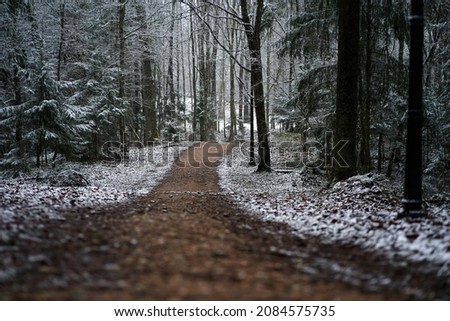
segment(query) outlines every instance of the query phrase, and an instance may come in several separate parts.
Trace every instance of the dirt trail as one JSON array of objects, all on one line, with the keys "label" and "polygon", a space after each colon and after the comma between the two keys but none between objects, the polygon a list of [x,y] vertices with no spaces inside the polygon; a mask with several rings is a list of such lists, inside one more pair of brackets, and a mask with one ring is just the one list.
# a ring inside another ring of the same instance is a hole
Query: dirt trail
[{"label": "dirt trail", "polygon": [[354,287],[334,281],[319,280],[301,272],[300,265],[304,263],[279,254],[272,249],[284,242],[299,242],[294,239],[283,239],[282,233],[272,233],[279,227],[253,220],[234,205],[230,199],[220,193],[214,162],[222,156],[222,145],[206,144],[190,149],[181,156],[165,180],[149,195],[118,207],[100,210],[87,210],[69,215],[64,222],[49,222],[40,239],[46,241],[23,241],[17,245],[26,257],[34,257],[33,264],[22,270],[17,278],[10,283],[0,283],[0,299],[121,300],[273,300],[392,299],[392,294],[368,293]]}]

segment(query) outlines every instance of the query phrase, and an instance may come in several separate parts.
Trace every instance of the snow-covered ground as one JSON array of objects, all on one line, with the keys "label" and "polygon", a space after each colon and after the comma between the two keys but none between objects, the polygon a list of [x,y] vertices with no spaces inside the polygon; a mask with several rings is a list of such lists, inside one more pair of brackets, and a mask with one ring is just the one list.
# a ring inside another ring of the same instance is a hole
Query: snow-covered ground
[{"label": "snow-covered ground", "polygon": [[450,204],[447,200],[439,205],[429,207],[429,218],[419,220],[397,219],[397,212],[402,207],[399,203],[400,187],[382,175],[372,174],[357,176],[328,188],[325,177],[314,173],[314,169],[306,168],[302,170],[265,173],[255,173],[255,168],[247,166],[248,160],[236,149],[219,168],[222,189],[257,218],[267,221],[281,222],[289,225],[294,233],[303,238],[312,236],[317,237],[324,243],[354,245],[366,250],[381,253],[395,264],[412,264],[416,262],[429,262],[441,277],[450,277]]},{"label": "snow-covered ground", "polygon": [[[130,158],[126,163],[122,162],[113,163],[107,162],[90,164],[76,163],[63,163],[54,168],[48,168],[40,170],[36,170],[31,173],[21,173],[16,179],[0,179],[0,223],[43,218],[56,219],[62,219],[64,210],[75,208],[89,207],[93,208],[108,205],[113,205],[150,192],[162,179],[170,168],[175,158],[186,146],[170,146],[164,145],[147,149],[135,150],[130,151]],[[1,227],[5,224],[0,224],[0,233]]]},{"label": "snow-covered ground", "polygon": [[[412,264],[416,262],[427,262],[443,278],[450,278],[450,204],[448,199],[429,208],[429,218],[419,220],[397,219],[397,212],[400,208],[401,185],[381,175],[373,174],[355,177],[329,188],[325,177],[308,168],[301,170],[266,173],[254,173],[255,168],[246,166],[249,160],[237,150],[222,163],[219,169],[223,191],[260,220],[287,223],[300,238],[316,237],[326,244],[339,244],[356,245],[360,248],[379,253],[396,264]],[[96,208],[120,203],[150,192],[162,179],[170,168],[177,154],[187,147],[183,145],[173,147],[159,146],[149,150],[134,150],[128,163],[99,163],[91,164],[65,163],[53,168],[20,175],[13,179],[0,178],[0,244],[20,234],[32,234],[32,229],[42,219],[64,219],[65,210],[84,208]],[[73,186],[70,182],[85,186]]]}]

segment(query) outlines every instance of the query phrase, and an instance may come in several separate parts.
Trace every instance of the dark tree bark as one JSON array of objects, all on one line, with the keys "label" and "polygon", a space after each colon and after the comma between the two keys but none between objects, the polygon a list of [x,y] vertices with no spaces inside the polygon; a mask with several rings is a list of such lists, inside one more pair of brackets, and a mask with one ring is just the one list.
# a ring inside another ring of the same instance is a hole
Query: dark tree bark
[{"label": "dark tree bark", "polygon": [[154,64],[151,58],[148,56],[142,59],[142,99],[144,119],[144,143],[147,144],[155,141],[158,137],[157,112],[157,87],[154,72],[152,68]]},{"label": "dark tree bark", "polygon": [[[138,94],[141,95],[143,122],[143,144],[145,145],[155,143],[159,138],[158,113],[158,100],[160,96],[159,82],[157,75],[157,63],[155,60],[153,49],[154,45],[150,37],[143,36],[139,39],[144,49],[140,61],[135,68],[139,69],[140,64],[140,79],[135,80],[140,83],[140,89]],[[136,6],[137,16],[140,21],[147,21],[147,14],[142,4]],[[146,22],[142,26],[146,34],[149,27]]]},{"label": "dark tree bark", "polygon": [[[19,42],[17,29],[18,27],[17,18],[20,1],[16,0],[9,0],[8,3],[9,14],[10,14],[12,21],[12,36],[14,48],[13,78],[14,88],[14,95],[15,105],[19,106],[22,102],[22,84],[20,74],[20,69],[24,67],[24,58],[18,47]],[[15,142],[18,147],[18,152],[17,156],[21,159],[23,158],[25,152],[25,148],[23,140],[23,116],[21,111],[19,110],[16,115],[15,132]]]},{"label": "dark tree bark", "polygon": [[[238,86],[239,96],[239,117],[240,121],[245,122],[247,121],[244,116],[244,111],[245,95],[244,91],[245,87],[244,86],[245,82],[244,75],[244,68],[240,67],[239,70],[239,82]],[[241,64],[244,65],[245,61],[241,58]]]},{"label": "dark tree bark", "polygon": [[271,80],[272,76],[271,71],[271,63],[272,65],[271,58],[273,41],[272,38],[272,30],[270,30],[268,34],[267,44],[266,51],[266,64],[267,68],[266,75],[266,93],[265,91],[266,97],[266,121],[269,127],[271,123],[270,119],[271,117],[271,100],[270,96],[271,88]]},{"label": "dark tree bark", "polygon": [[[214,32],[218,33],[217,24],[213,27],[208,13],[196,14],[199,18],[200,26],[197,33],[197,45],[198,49],[197,56],[197,63],[199,87],[197,107],[197,116],[200,132],[199,131],[201,141],[207,141],[211,138],[214,127],[213,114],[216,97],[216,83],[215,79],[216,75],[216,65],[215,61],[217,57],[217,47],[213,44]],[[211,9],[206,1],[202,1],[205,5],[205,10],[210,11]]]},{"label": "dark tree bark", "polygon": [[172,20],[170,24],[169,31],[169,57],[167,75],[167,93],[169,100],[165,113],[170,120],[174,120],[175,116],[176,97],[175,93],[174,78],[174,38],[175,22],[175,18],[176,0],[172,0]]},{"label": "dark tree bark", "polygon": [[[182,87],[182,91],[183,119],[183,124],[184,130],[186,133],[187,129],[186,108],[187,97],[186,80],[186,69],[184,61],[185,61],[185,53],[186,55],[185,46],[184,48],[185,44],[184,42],[180,42],[179,47],[180,45],[180,52],[181,58],[180,56],[179,64],[181,64],[181,73]],[[182,24],[180,20],[179,27],[179,32],[180,34],[184,34],[183,22]],[[189,71],[189,66],[188,68]],[[188,64],[189,65],[189,61]]]},{"label": "dark tree bark", "polygon": [[[216,43],[214,43],[211,52],[209,63],[209,80],[210,86],[209,91],[209,111],[210,115],[208,118],[208,131],[211,132],[214,127],[214,113],[217,113],[217,78],[216,80],[217,63],[218,47]],[[216,20],[213,33],[218,34],[219,32],[219,25]]]},{"label": "dark tree bark", "polygon": [[57,73],[57,80],[60,81],[61,79],[61,68],[63,56],[63,49],[65,38],[64,39],[65,25],[65,1],[63,1],[60,5],[60,38],[58,52]]},{"label": "dark tree bark", "polygon": [[358,77],[359,55],[360,0],[338,0],[339,20],[338,62],[336,110],[334,129],[334,143],[332,171],[332,180],[344,180],[356,174],[356,141],[358,94]]},{"label": "dark tree bark", "polygon": [[392,144],[387,167],[386,174],[387,177],[391,177],[393,170],[394,165],[400,161],[401,153],[401,149],[404,144],[404,138],[405,124],[401,121],[400,121],[397,128],[397,133],[394,141]]},{"label": "dark tree bark", "polygon": [[240,0],[242,19],[244,25],[247,38],[248,46],[250,52],[251,72],[251,82],[254,98],[258,137],[258,148],[259,162],[257,171],[271,171],[271,164],[269,140],[269,134],[266,119],[265,101],[263,79],[263,72],[261,56],[261,44],[262,20],[264,9],[264,0],[256,0],[256,11],[254,17],[254,22],[252,26],[249,13],[247,0]]},{"label": "dark tree bark", "polygon": [[[118,29],[119,55],[119,92],[118,97],[124,99],[125,97],[125,83],[124,79],[125,61],[125,45],[124,28],[126,9],[126,5],[129,0],[119,0],[119,9],[118,16],[119,14]],[[122,144],[123,154],[124,155],[128,156],[128,151],[127,144],[125,119],[126,115],[122,115],[120,118],[119,131],[120,140]]]},{"label": "dark tree bark", "polygon": [[[234,59],[230,56],[230,96],[229,100],[230,116],[230,126],[229,141],[231,142],[235,140],[236,130],[237,129],[236,122],[237,122],[235,102],[235,63]],[[235,30],[231,30],[230,45],[230,52],[234,53]]]},{"label": "dark tree bark", "polygon": [[370,139],[370,120],[372,97],[371,91],[372,73],[372,49],[373,45],[372,26],[372,4],[371,0],[367,0],[366,15],[366,20],[367,24],[365,42],[366,49],[365,52],[366,57],[365,70],[365,98],[361,107],[360,115],[361,125],[361,138],[360,153],[361,171],[364,173],[368,173],[371,168]]},{"label": "dark tree bark", "polygon": [[200,141],[208,141],[208,128],[207,124],[208,120],[208,104],[209,84],[208,77],[209,79],[208,64],[209,57],[208,42],[208,30],[204,27],[199,31],[198,38],[198,63],[199,93],[197,110],[198,114],[198,119],[200,130]]},{"label": "dark tree bark", "polygon": [[377,166],[377,171],[380,172],[382,171],[382,168],[384,156],[384,135],[381,133],[379,133],[378,136],[378,145]]},{"label": "dark tree bark", "polygon": [[119,97],[123,98],[125,90],[124,89],[124,77],[123,72],[125,68],[125,44],[124,29],[124,25],[126,10],[126,4],[127,0],[119,0],[119,9],[118,16],[119,14],[118,29],[119,54]]},{"label": "dark tree bark", "polygon": [[198,109],[197,107],[198,103],[197,86],[197,71],[196,52],[195,48],[196,42],[196,38],[194,32],[193,33],[194,28],[194,24],[193,20],[194,10],[195,9],[191,8],[190,13],[190,22],[191,34],[191,43],[192,65],[192,104],[193,112],[192,110],[193,116],[192,122],[193,136],[194,134],[193,140],[196,140],[197,128]]}]

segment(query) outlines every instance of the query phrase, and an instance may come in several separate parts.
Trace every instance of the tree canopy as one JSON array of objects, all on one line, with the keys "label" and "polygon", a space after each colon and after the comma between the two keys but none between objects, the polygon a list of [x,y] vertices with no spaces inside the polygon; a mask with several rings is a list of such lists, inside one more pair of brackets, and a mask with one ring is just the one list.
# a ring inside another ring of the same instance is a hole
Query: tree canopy
[{"label": "tree canopy", "polygon": [[[344,1],[276,0],[192,0],[124,1],[74,2],[70,1],[48,2],[9,0],[0,5],[2,27],[0,41],[3,49],[0,58],[0,157],[2,166],[21,168],[44,165],[59,157],[82,160],[95,160],[110,156],[111,144],[118,144],[125,155],[130,145],[144,145],[164,140],[190,139],[195,140],[216,140],[220,131],[227,140],[248,139],[250,112],[254,107],[258,142],[258,171],[271,170],[271,136],[281,132],[298,134],[303,145],[318,141],[324,148],[320,152],[324,168],[334,180],[374,170],[391,175],[396,164],[404,157],[405,115],[407,104],[409,41],[408,17],[409,1],[387,1],[365,0],[350,5],[360,11],[359,19],[352,19],[353,13],[342,8]],[[450,128],[449,95],[449,20],[450,6],[447,1],[435,0],[425,4],[425,124],[424,131],[426,170],[437,173],[448,166]],[[352,79],[350,121],[341,119],[342,106],[350,104],[342,99],[343,74],[338,58],[348,34],[359,44],[350,62],[343,64],[354,69],[348,79]],[[334,141],[348,138],[336,136],[338,127],[344,130],[352,127],[351,150],[344,158],[352,170],[340,176],[332,166],[338,160],[328,135],[334,130]],[[344,21],[353,22],[351,26],[340,25]],[[305,148],[303,157],[309,157]],[[352,31],[340,32],[347,27]]]}]

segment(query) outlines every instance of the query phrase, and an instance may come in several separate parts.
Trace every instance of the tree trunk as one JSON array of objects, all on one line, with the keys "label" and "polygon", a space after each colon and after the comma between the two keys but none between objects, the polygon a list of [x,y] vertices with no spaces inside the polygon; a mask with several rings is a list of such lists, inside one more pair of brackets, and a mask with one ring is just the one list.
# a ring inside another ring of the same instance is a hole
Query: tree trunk
[{"label": "tree trunk", "polygon": [[[119,52],[119,92],[118,97],[124,99],[125,97],[124,73],[125,67],[125,47],[124,26],[126,10],[126,5],[128,0],[119,0],[119,19],[118,30]],[[119,135],[121,143],[122,150],[122,154],[126,156],[128,155],[126,134],[125,123],[125,119],[126,115],[121,115],[119,122]]]},{"label": "tree trunk", "polygon": [[[9,12],[13,21],[12,25],[13,35],[12,33],[13,43],[15,47],[14,54],[13,75],[14,81],[14,93],[15,105],[19,106],[22,102],[22,86],[20,73],[20,69],[24,67],[24,58],[18,47],[19,41],[17,33],[18,24],[17,23],[17,16],[19,4],[20,1],[14,0],[10,0],[8,3]],[[17,157],[21,159],[24,157],[25,151],[25,147],[23,139],[23,114],[20,109],[16,115],[15,130],[15,142],[18,147]]]},{"label": "tree trunk", "polygon": [[[217,127],[217,131],[220,132],[221,125],[220,123],[220,119],[219,115],[222,117],[223,121],[225,120],[225,106],[226,98],[225,87],[226,89],[225,81],[225,77],[226,55],[225,51],[222,51],[222,58],[221,75],[220,80],[221,78],[220,89],[220,103],[218,107],[219,109],[220,107],[220,114],[218,109]],[[224,123],[223,128],[224,133],[224,137],[226,140],[226,136],[225,123]]]},{"label": "tree trunk", "polygon": [[258,148],[259,162],[257,171],[271,171],[271,164],[269,140],[269,134],[266,120],[265,101],[263,79],[263,72],[261,56],[261,43],[260,39],[261,35],[261,29],[262,17],[264,9],[264,0],[256,0],[256,11],[254,25],[251,24],[250,18],[248,10],[247,0],[241,0],[241,6],[242,20],[244,24],[245,30],[247,36],[248,46],[250,52],[251,70],[251,85],[254,95],[255,110],[258,136]]},{"label": "tree trunk", "polygon": [[57,80],[60,81],[61,79],[61,68],[63,56],[64,37],[65,19],[65,1],[63,1],[60,5],[60,13],[61,17],[60,18],[60,39],[58,51],[57,72]]},{"label": "tree trunk", "polygon": [[393,167],[395,163],[399,162],[400,159],[401,149],[404,143],[403,141],[404,135],[404,129],[405,125],[401,120],[397,128],[397,136],[396,134],[395,140],[393,144],[391,142],[391,152],[389,158],[386,174],[387,177],[391,177],[393,171]]},{"label": "tree trunk", "polygon": [[157,88],[154,73],[152,69],[153,63],[152,59],[149,57],[145,57],[142,61],[142,100],[144,119],[144,144],[153,143],[158,137],[157,112],[157,105],[156,107],[157,99]]},{"label": "tree trunk", "polygon": [[361,105],[361,142],[360,151],[361,171],[364,173],[368,173],[371,168],[370,139],[370,124],[371,102],[372,99],[371,94],[372,70],[372,43],[373,45],[372,36],[372,7],[371,0],[367,0],[367,14],[366,21],[367,19],[366,41],[365,42],[366,48],[365,82],[366,91],[365,92],[365,104]]},{"label": "tree trunk", "polygon": [[[238,86],[239,96],[239,117],[240,121],[245,122],[246,120],[245,115],[244,117],[245,112],[244,111],[245,97],[244,88],[245,90],[244,83],[245,85],[244,73],[245,69],[241,67],[239,70],[239,82]],[[242,58],[241,60],[241,64],[244,65],[245,63]]]},{"label": "tree trunk", "polygon": [[192,65],[192,103],[191,101],[193,117],[192,118],[193,140],[196,141],[197,127],[198,110],[197,83],[197,72],[196,55],[196,51],[195,49],[196,45],[195,40],[196,38],[194,32],[194,24],[193,20],[194,10],[195,9],[191,8],[190,13],[190,21],[191,35],[192,33],[191,39],[191,43]]},{"label": "tree trunk", "polygon": [[[230,95],[229,99],[230,117],[230,128],[229,141],[231,142],[235,140],[236,128],[237,128],[236,124],[237,118],[236,120],[235,97],[235,63],[234,59],[230,56]],[[230,52],[234,54],[235,30],[232,30],[230,37]]]},{"label": "tree trunk", "polygon": [[207,128],[208,104],[208,91],[209,86],[208,79],[209,74],[207,69],[208,59],[207,36],[208,31],[204,28],[199,31],[198,40],[198,60],[199,82],[199,88],[198,115],[198,119],[200,127],[200,141],[208,141]]},{"label": "tree trunk", "polygon": [[175,10],[176,0],[172,0],[172,18],[169,29],[169,58],[167,72],[167,94],[169,98],[168,107],[167,105],[165,113],[169,120],[173,121],[175,117],[175,112],[176,100],[174,84],[174,41],[175,19]]},{"label": "tree trunk", "polygon": [[[186,100],[187,96],[186,83],[186,79],[185,58],[185,50],[184,45],[185,45],[183,41],[180,41],[181,61],[181,80],[183,84],[182,86],[183,112],[183,124],[185,134],[187,131],[187,121],[186,116],[187,102]],[[182,35],[184,34],[183,23],[179,22],[179,34]],[[189,56],[188,59],[189,61]]]},{"label": "tree trunk", "polygon": [[127,0],[119,0],[119,14],[118,31],[119,53],[119,97],[122,98],[125,96],[124,93],[125,89],[124,88],[124,77],[123,73],[125,68],[125,46],[124,29],[124,25],[126,9],[126,4]]},{"label": "tree trunk", "polygon": [[[209,81],[210,85],[209,92],[209,112],[210,114],[208,118],[208,132],[211,132],[214,126],[213,124],[214,120],[214,113],[217,112],[217,78],[216,80],[217,61],[218,47],[215,42],[211,50],[212,51],[210,57],[209,62]],[[216,21],[214,29],[214,33],[217,34],[219,33],[219,25]]]},{"label": "tree trunk", "polygon": [[382,165],[384,157],[384,138],[382,133],[379,133],[378,140],[378,149],[377,166],[377,170],[380,174],[382,170]]},{"label": "tree trunk", "polygon": [[267,42],[267,50],[266,63],[267,69],[266,84],[266,105],[265,107],[267,112],[266,113],[266,120],[267,124],[270,124],[271,108],[270,100],[271,80],[271,49],[273,44],[272,37],[272,33],[273,32],[269,31]]},{"label": "tree trunk", "polygon": [[356,174],[356,144],[357,114],[358,98],[357,94],[358,82],[359,49],[360,0],[338,0],[339,20],[338,61],[336,111],[334,127],[334,142],[332,172],[332,180],[344,180]]}]

